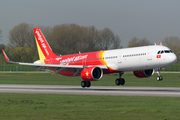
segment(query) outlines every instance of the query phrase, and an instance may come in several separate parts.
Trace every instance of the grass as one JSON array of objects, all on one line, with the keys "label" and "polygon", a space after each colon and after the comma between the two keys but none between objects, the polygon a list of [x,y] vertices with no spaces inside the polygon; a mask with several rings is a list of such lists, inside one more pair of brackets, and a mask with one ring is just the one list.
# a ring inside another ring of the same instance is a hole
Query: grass
[{"label": "grass", "polygon": [[[111,96],[104,96],[82,95],[64,95],[42,94],[22,94],[4,93],[0,93],[0,119],[5,120],[13,119],[14,120],[78,120],[119,120],[117,119],[128,120],[172,120],[180,119],[179,113],[180,111],[180,98],[176,97],[151,97]],[[59,75],[54,75],[47,73],[0,73],[0,84],[32,84],[55,85],[79,85],[82,80],[81,77],[67,77]],[[126,80],[125,86],[143,86],[166,87],[180,87],[179,79],[180,75],[176,74],[163,73],[164,80],[160,82],[156,81],[157,74],[149,78],[142,78],[144,79],[137,78],[132,74],[124,74],[123,76]],[[93,86],[97,85],[110,86],[115,86],[115,79],[118,78],[118,75],[111,74],[113,75],[104,75],[100,81],[91,82]]]},{"label": "grass", "polygon": [[12,119],[25,120],[35,120],[33,119],[42,120],[80,120],[78,119],[87,120],[115,120],[119,119],[126,120],[165,120],[180,119],[179,113],[180,111],[180,98],[168,97],[135,97],[113,96],[97,96],[75,95],[62,95],[28,94],[8,94],[0,93],[0,118],[6,120]]},{"label": "grass", "polygon": [[[26,84],[53,85],[76,85],[80,86],[82,79],[81,77],[68,77],[60,75],[53,74],[47,73],[0,73],[0,84]],[[164,77],[163,81],[158,81],[156,80],[157,74],[155,74],[151,77],[147,78],[139,78],[135,77],[132,73],[128,74],[124,74],[122,77],[126,80],[126,82],[124,86],[141,86],[160,87],[180,87],[180,83],[179,81],[180,79],[180,75],[177,73],[162,73],[160,74]],[[91,82],[92,87],[93,86],[116,86],[115,83],[115,78],[116,80],[119,76],[116,74],[113,74],[109,75],[104,75],[102,79],[98,81],[95,81]]]}]

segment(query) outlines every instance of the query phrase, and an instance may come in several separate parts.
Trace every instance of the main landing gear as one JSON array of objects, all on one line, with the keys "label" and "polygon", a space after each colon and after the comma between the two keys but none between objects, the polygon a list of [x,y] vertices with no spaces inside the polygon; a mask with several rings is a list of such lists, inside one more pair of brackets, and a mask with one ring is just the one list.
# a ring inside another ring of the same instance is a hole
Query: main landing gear
[{"label": "main landing gear", "polygon": [[156,69],[158,74],[157,81],[162,81],[163,79],[162,75],[161,77],[160,74],[160,69],[162,68],[158,68]]},{"label": "main landing gear", "polygon": [[125,84],[125,80],[122,78],[120,77],[125,73],[119,73],[119,78],[115,80],[116,85],[124,85]]},{"label": "main landing gear", "polygon": [[82,80],[81,85],[83,88],[88,87],[92,86],[91,85],[91,82],[89,81],[83,81]]}]

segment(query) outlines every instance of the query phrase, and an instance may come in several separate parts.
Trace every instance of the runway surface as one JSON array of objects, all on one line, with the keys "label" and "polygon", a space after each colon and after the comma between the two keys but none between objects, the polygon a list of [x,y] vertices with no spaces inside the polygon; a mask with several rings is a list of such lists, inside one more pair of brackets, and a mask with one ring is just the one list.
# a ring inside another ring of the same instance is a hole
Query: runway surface
[{"label": "runway surface", "polygon": [[180,88],[174,87],[134,87],[116,86],[92,86],[89,88],[81,88],[81,86],[70,86],[52,85],[19,85],[5,84],[1,84],[0,87],[0,93],[26,93],[45,94],[63,94],[82,95],[99,95],[126,96],[153,96],[172,97],[180,97]]}]

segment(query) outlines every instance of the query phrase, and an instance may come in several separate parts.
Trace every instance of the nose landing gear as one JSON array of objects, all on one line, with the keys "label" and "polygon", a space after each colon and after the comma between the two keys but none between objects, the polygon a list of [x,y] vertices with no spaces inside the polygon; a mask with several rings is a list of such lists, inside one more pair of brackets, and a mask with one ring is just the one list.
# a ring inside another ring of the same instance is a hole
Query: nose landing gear
[{"label": "nose landing gear", "polygon": [[160,74],[160,69],[162,68],[158,68],[156,69],[158,74],[157,81],[162,81],[163,79],[162,75],[161,77]]}]

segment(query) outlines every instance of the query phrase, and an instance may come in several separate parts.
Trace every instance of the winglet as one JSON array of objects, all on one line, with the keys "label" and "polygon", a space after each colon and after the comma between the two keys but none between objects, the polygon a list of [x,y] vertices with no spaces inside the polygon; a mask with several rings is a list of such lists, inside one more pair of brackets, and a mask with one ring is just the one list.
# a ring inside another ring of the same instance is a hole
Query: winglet
[{"label": "winglet", "polygon": [[9,62],[10,61],[4,50],[2,49],[3,54],[7,62]]},{"label": "winglet", "polygon": [[4,50],[2,49],[3,54],[5,58],[8,63],[17,64],[19,64],[19,62],[16,62],[10,61]]},{"label": "winglet", "polygon": [[159,45],[162,46],[162,44],[159,40]]}]

